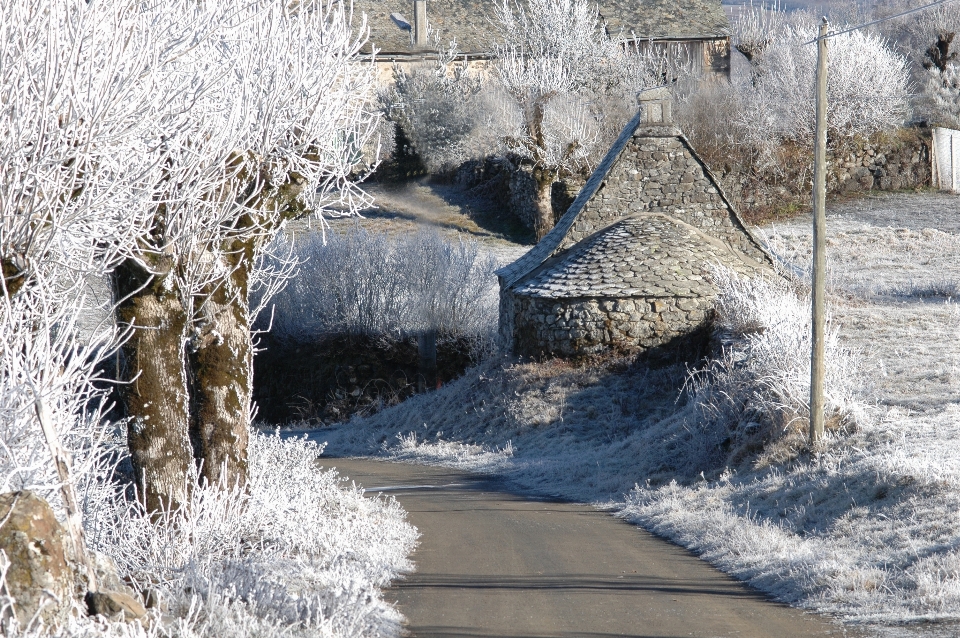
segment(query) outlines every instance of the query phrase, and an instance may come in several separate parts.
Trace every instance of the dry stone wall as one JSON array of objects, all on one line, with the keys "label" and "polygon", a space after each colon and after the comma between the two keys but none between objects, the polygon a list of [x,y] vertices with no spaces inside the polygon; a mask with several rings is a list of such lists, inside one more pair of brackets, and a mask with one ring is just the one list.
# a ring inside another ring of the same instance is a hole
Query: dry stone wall
[{"label": "dry stone wall", "polygon": [[703,298],[656,298],[646,297],[623,299],[565,299],[561,300],[526,297],[517,297],[513,307],[516,325],[521,327],[516,334],[516,353],[522,356],[576,356],[596,353],[612,347],[627,350],[648,349],[665,344],[676,338],[693,333],[708,326],[713,299]]},{"label": "dry stone wall", "polygon": [[828,158],[829,176],[828,185],[832,192],[852,192],[864,190],[897,190],[929,185],[931,165],[929,151],[929,140],[918,134],[910,139],[899,139],[892,142],[861,142],[844,151],[837,152]]},{"label": "dry stone wall", "polygon": [[[878,136],[872,139],[848,142],[843,149],[828,149],[827,193],[837,195],[846,195],[875,190],[890,191],[928,187],[931,182],[930,129],[910,128],[899,131],[894,135]],[[780,162],[760,172],[751,167],[743,167],[731,162],[725,157],[711,159],[714,170],[718,172],[727,195],[731,197],[742,212],[752,219],[760,219],[766,211],[789,204],[809,205],[812,174],[812,163],[809,150],[785,145],[781,150]]]}]

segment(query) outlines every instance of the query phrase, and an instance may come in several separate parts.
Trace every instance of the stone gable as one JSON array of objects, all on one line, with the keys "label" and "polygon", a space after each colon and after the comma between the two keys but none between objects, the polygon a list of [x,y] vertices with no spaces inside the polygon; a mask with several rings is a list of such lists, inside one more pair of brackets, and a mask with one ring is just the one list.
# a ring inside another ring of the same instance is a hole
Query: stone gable
[{"label": "stone gable", "polygon": [[500,335],[506,350],[526,356],[572,356],[595,353],[613,347],[625,350],[645,350],[707,332],[717,291],[710,278],[711,267],[722,266],[750,276],[772,271],[772,260],[739,217],[716,180],[679,130],[667,124],[645,125],[640,113],[629,123],[555,228],[524,256],[497,272],[500,282]]},{"label": "stone gable", "polygon": [[765,260],[766,256],[722,193],[718,183],[678,129],[670,127],[652,127],[637,131],[628,143],[592,198],[582,203],[582,210],[575,211],[576,219],[560,243],[559,249],[565,249],[626,215],[642,212],[663,212],[725,242],[734,248],[757,259]]}]

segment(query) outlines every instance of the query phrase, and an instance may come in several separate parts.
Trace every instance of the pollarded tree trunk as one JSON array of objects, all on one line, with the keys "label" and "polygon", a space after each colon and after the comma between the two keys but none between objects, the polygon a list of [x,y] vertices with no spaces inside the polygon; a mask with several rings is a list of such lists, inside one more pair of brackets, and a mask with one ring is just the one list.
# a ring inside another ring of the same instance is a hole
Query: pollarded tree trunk
[{"label": "pollarded tree trunk", "polygon": [[[268,225],[263,220],[244,215],[236,221],[234,238],[226,240],[220,259],[227,275],[205,293],[199,305],[201,309],[201,324],[190,355],[193,407],[193,435],[203,478],[211,484],[221,484],[226,487],[245,484],[247,477],[247,454],[252,406],[253,372],[253,350],[249,312],[249,281],[255,259],[256,228],[265,229]],[[298,175],[290,175],[285,183],[274,189],[266,178],[252,179],[250,189],[257,188],[261,194],[248,199],[252,209],[281,210],[281,218],[294,217],[307,212],[298,201],[305,183]]]},{"label": "pollarded tree trunk", "polygon": [[535,168],[534,173],[537,189],[537,216],[535,226],[536,240],[541,240],[553,227],[555,223],[552,201],[552,187],[556,179],[556,172],[548,169]]},{"label": "pollarded tree trunk", "polygon": [[116,298],[120,301],[117,311],[119,325],[135,327],[122,350],[127,382],[120,387],[130,421],[128,425],[128,444],[138,486],[146,507],[152,511],[176,507],[185,501],[189,490],[193,455],[189,435],[190,419],[186,370],[184,362],[187,320],[186,312],[169,275],[152,275],[136,260],[127,260],[114,271],[113,281]]},{"label": "pollarded tree trunk", "polygon": [[253,351],[247,306],[248,300],[248,277],[253,255],[244,256],[237,263],[235,254],[228,261],[234,261],[231,275],[203,298],[203,321],[201,331],[190,357],[192,375],[194,440],[199,445],[198,456],[202,461],[201,476],[210,483],[230,487],[245,484],[247,477],[248,430],[251,412]]},{"label": "pollarded tree trunk", "polygon": [[531,145],[528,150],[531,154],[534,165],[533,175],[536,183],[537,195],[537,216],[534,230],[538,242],[554,227],[554,217],[552,203],[552,185],[556,180],[559,168],[552,168],[546,157],[547,142],[543,127],[544,123],[546,106],[555,95],[552,91],[535,100],[525,115],[527,122],[527,131]]}]

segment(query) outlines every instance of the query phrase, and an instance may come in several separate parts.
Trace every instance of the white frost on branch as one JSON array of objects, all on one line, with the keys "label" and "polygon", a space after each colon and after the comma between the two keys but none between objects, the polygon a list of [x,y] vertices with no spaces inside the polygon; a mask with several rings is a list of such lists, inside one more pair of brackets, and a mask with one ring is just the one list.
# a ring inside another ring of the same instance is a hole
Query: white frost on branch
[{"label": "white frost on branch", "polygon": [[[867,136],[878,131],[900,126],[906,117],[909,93],[909,75],[906,58],[893,51],[883,38],[862,30],[829,38],[828,107],[827,119],[829,134],[833,140],[856,136]],[[812,140],[815,125],[814,88],[817,48],[806,43],[816,37],[816,24],[811,20],[802,18],[791,22],[786,22],[770,35],[770,42],[756,57],[756,68],[752,84],[745,86],[745,108],[738,125],[759,144],[771,137],[806,142]]]},{"label": "white frost on branch", "polygon": [[[87,538],[97,550],[114,557],[139,589],[154,585],[182,618],[167,624],[109,626],[79,613],[61,635],[291,636],[291,624],[325,636],[391,635],[399,632],[397,613],[382,602],[376,590],[403,568],[414,534],[395,505],[364,499],[358,491],[341,491],[334,476],[315,473],[316,447],[253,436],[251,490],[193,492],[194,499],[168,529],[125,500],[111,473],[125,452],[114,425],[107,420],[106,387],[98,375],[125,337],[109,321],[89,322],[94,286],[126,259],[138,260],[190,303],[229,274],[234,260],[224,242],[238,237],[260,249],[280,230],[283,211],[257,200],[257,187],[294,181],[304,210],[351,213],[367,201],[350,176],[365,169],[360,154],[377,121],[370,104],[374,66],[354,59],[366,36],[365,25],[340,3],[230,0],[213,3],[179,0],[136,3],[114,0],[20,0],[0,4],[0,453],[0,491],[33,489],[62,513],[58,478],[37,422],[36,399],[42,399],[62,445],[72,457],[72,472],[86,515]],[[232,518],[200,521],[209,511],[227,512]],[[271,273],[254,274],[255,284],[272,282]],[[166,273],[154,266],[167,261],[176,265]],[[20,628],[26,636],[46,633],[35,628]],[[188,527],[198,534],[176,536]]]}]

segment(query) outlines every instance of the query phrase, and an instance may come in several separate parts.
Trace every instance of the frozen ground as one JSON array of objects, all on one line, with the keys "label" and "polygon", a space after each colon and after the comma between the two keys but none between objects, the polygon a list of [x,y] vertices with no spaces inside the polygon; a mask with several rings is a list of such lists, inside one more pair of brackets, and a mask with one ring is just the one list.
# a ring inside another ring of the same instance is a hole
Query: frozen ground
[{"label": "frozen ground", "polygon": [[[502,473],[521,487],[595,503],[687,546],[712,563],[791,604],[828,613],[882,635],[956,635],[960,618],[960,433],[958,316],[953,299],[960,276],[960,198],[927,194],[897,194],[834,206],[829,217],[831,312],[842,343],[859,363],[848,382],[856,388],[857,424],[833,435],[816,454],[787,436],[768,451],[746,459],[718,458],[713,428],[680,390],[686,371],[677,365],[651,369],[621,361],[580,369],[561,362],[518,365],[496,360],[469,372],[462,380],[367,419],[315,434],[337,453],[372,454]],[[772,247],[801,277],[809,260],[809,231],[805,220],[763,229]]]}]

